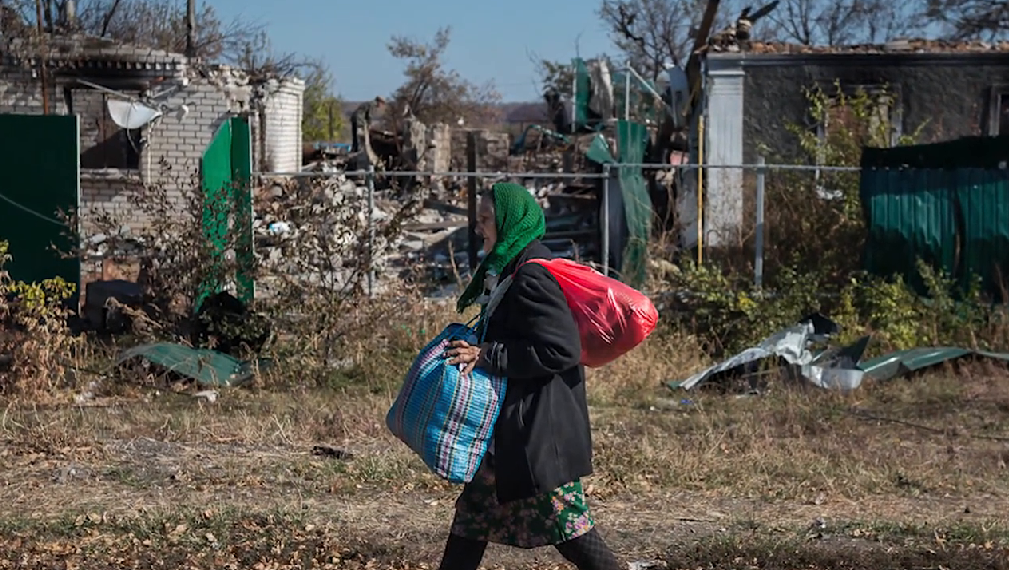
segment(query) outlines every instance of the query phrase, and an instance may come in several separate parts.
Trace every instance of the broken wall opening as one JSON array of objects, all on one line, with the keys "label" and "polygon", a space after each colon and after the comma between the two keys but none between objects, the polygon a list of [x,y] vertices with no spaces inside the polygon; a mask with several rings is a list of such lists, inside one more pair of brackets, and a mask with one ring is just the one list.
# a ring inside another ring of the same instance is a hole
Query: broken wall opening
[{"label": "broken wall opening", "polygon": [[[124,129],[116,124],[109,113],[107,103],[112,96],[91,88],[82,86],[72,86],[64,89],[68,114],[79,116],[81,128],[80,165],[81,169],[106,169],[139,170],[141,163],[141,152],[140,147],[141,129]],[[121,91],[126,96],[139,98],[141,90]]]}]

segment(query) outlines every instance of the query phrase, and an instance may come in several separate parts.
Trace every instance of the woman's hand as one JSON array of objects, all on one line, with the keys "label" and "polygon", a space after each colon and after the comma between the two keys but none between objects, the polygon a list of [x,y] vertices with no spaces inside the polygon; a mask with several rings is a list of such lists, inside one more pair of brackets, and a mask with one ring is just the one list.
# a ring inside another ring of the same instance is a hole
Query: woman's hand
[{"label": "woman's hand", "polygon": [[445,352],[445,356],[450,359],[448,363],[454,365],[461,364],[465,364],[464,373],[469,374],[475,367],[482,356],[483,350],[481,346],[474,346],[465,341],[458,340],[449,343],[449,349]]}]

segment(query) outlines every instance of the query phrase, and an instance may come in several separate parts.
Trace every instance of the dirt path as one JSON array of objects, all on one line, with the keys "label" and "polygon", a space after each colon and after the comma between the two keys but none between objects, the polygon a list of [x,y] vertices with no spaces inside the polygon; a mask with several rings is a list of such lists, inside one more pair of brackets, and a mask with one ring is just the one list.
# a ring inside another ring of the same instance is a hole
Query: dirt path
[{"label": "dirt path", "polygon": [[[177,444],[142,438],[135,440],[108,440],[98,449],[78,449],[66,454],[7,454],[0,457],[3,479],[0,489],[0,518],[39,521],[73,518],[82,514],[115,519],[141,519],[151,513],[232,512],[237,516],[275,512],[292,514],[311,526],[329,529],[334,537],[353,537],[388,559],[437,561],[458,490],[438,483],[395,485],[346,484],[345,461],[311,456],[309,448],[298,446],[253,446],[225,443]],[[717,545],[742,538],[755,542],[799,539],[808,527],[817,538],[817,548],[842,552],[857,544],[861,552],[867,548],[853,537],[852,526],[880,523],[936,528],[997,526],[1008,527],[1006,497],[889,496],[860,502],[824,497],[819,504],[802,504],[665,490],[591,499],[602,534],[623,557],[632,561],[680,557],[689,563],[698,544]],[[552,549],[526,551],[492,546],[486,559],[489,565],[544,567],[562,562]],[[352,461],[365,462],[382,449],[367,450]]]}]

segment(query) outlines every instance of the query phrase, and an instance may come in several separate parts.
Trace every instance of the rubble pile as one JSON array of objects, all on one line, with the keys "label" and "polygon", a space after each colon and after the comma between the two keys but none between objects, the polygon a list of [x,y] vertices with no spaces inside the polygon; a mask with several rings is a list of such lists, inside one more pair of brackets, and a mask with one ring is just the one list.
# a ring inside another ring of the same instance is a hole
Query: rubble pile
[{"label": "rubble pile", "polygon": [[[444,125],[425,125],[411,118],[404,133],[399,158],[383,165],[390,170],[468,171],[467,151],[471,140],[476,143],[477,171],[489,173],[478,182],[481,189],[506,178],[493,173],[558,173],[558,178],[516,175],[506,179],[529,188],[546,212],[548,232],[544,242],[559,255],[584,259],[598,255],[598,192],[601,184],[598,178],[572,178],[561,173],[598,172],[600,168],[584,156],[598,134],[594,132],[545,137],[540,130],[532,129],[516,143],[508,133],[468,129],[450,129]],[[358,161],[344,153],[306,148],[304,172],[317,172],[321,175],[288,180],[272,179],[261,186],[257,200],[255,225],[257,253],[269,273],[300,276],[306,269],[292,266],[293,259],[319,256],[325,249],[338,273],[351,271],[345,266],[367,248],[368,222],[367,187],[364,180],[346,176],[342,173],[357,170]],[[375,269],[380,281],[411,276],[429,283],[456,283],[469,273],[467,215],[469,179],[462,177],[385,177],[379,167],[375,180],[373,221],[378,237],[408,201],[423,206],[404,220],[389,242],[380,236],[373,243]],[[382,140],[378,131],[372,128],[372,147]],[[347,261],[336,260],[336,248]]]},{"label": "rubble pile", "polygon": [[[317,284],[324,282],[337,286],[345,284],[359,264],[358,259],[367,254],[369,238],[368,190],[364,180],[356,181],[341,174],[317,178],[273,179],[257,191],[254,223],[256,253],[265,274],[258,280],[267,291],[278,280],[293,278],[304,279]],[[391,187],[375,190],[371,220],[374,230],[373,250],[374,268],[379,280],[400,279],[420,269],[431,269],[431,263],[451,265],[450,260],[436,254],[452,249],[451,240],[459,241],[460,229],[464,244],[466,223],[465,209],[427,199],[430,205],[402,220],[399,230],[387,237],[386,230],[405,206]]]}]

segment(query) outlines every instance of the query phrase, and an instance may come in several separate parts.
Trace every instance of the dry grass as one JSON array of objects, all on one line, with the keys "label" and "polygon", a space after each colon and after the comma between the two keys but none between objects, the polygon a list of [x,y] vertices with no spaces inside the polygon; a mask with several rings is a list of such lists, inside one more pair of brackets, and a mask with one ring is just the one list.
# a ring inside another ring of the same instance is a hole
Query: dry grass
[{"label": "dry grass", "polygon": [[[198,567],[296,565],[294,559],[343,568],[369,564],[403,567],[437,559],[457,489],[437,479],[384,428],[384,416],[413,352],[454,316],[449,306],[398,301],[396,320],[375,312],[358,316],[373,333],[340,345],[342,365],[328,372],[319,386],[307,387],[287,360],[251,388],[227,390],[212,404],[169,389],[137,388],[125,377],[86,406],[7,400],[0,409],[0,518],[8,522],[3,534],[16,538],[42,567],[59,548],[76,548],[76,560],[151,560],[144,552],[161,549],[166,561]],[[809,568],[825,568],[849,556],[853,568],[885,567],[879,548],[898,550],[909,564],[966,567],[966,560],[990,561],[1008,545],[1009,376],[997,369],[945,370],[928,377],[870,385],[849,396],[783,385],[760,397],[668,392],[660,383],[689,375],[704,364],[691,338],[662,331],[619,362],[589,374],[597,471],[588,481],[589,494],[606,537],[628,558],[659,557],[676,567],[706,566],[788,568],[786,551]],[[487,563],[505,562],[511,567],[548,567],[559,562],[553,552],[492,549]],[[314,456],[311,449],[319,443],[341,448],[355,455],[348,460]],[[827,522],[810,543],[807,529],[816,518]],[[0,569],[11,563],[0,555]]]}]

